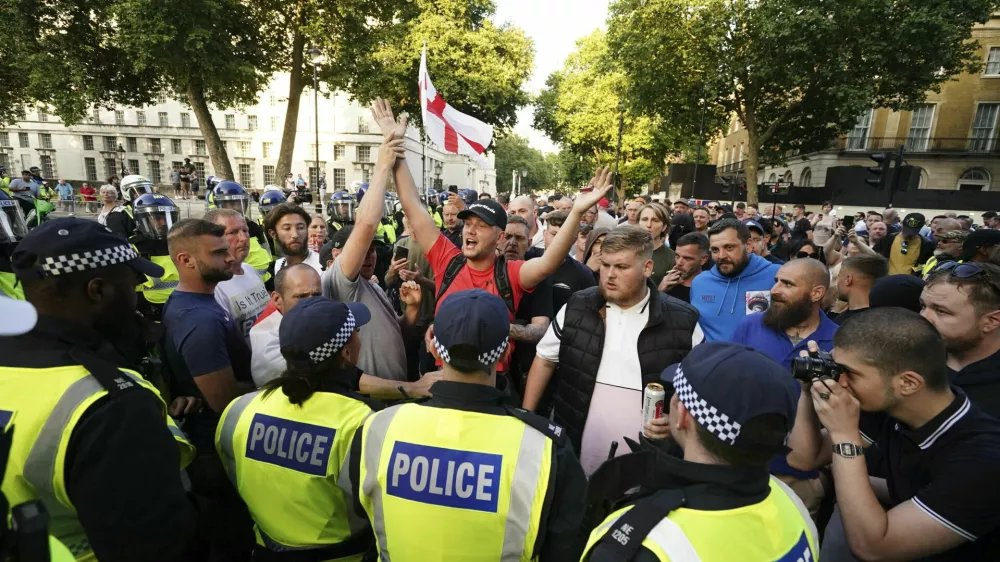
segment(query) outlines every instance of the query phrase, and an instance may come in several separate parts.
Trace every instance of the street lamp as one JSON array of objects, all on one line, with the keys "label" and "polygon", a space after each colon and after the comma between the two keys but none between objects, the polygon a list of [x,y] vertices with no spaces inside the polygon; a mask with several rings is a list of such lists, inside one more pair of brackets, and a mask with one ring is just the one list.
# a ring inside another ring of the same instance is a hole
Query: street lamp
[{"label": "street lamp", "polygon": [[318,66],[323,60],[323,56],[321,51],[316,47],[312,47],[308,52],[313,69],[314,109],[315,158],[316,170],[316,178],[314,182],[317,195],[320,199],[320,206],[321,212],[325,217],[325,202],[319,192],[319,179],[321,175],[320,170],[318,119]]},{"label": "street lamp", "polygon": [[434,170],[436,179],[435,186],[436,188],[440,182],[440,177],[442,173],[443,169],[443,163],[440,161],[436,161],[434,165]]},{"label": "street lamp", "polygon": [[125,154],[125,150],[121,144],[119,143],[117,148],[117,152],[119,156],[121,168],[121,173],[123,177],[126,175],[125,160],[124,161]]}]

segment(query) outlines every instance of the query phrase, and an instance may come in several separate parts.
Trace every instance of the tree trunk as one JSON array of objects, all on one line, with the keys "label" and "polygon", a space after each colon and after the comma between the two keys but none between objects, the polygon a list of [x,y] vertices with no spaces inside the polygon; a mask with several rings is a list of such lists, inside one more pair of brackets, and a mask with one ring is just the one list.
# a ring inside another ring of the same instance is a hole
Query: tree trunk
[{"label": "tree trunk", "polygon": [[188,84],[187,91],[188,103],[192,108],[198,121],[199,127],[206,144],[216,176],[226,179],[235,180],[233,170],[226,150],[214,122],[204,95],[204,90],[200,80],[191,79]]},{"label": "tree trunk", "polygon": [[745,168],[745,180],[747,188],[747,205],[757,206],[759,201],[758,184],[757,185],[759,162],[759,146],[756,134],[750,134],[748,129],[748,149],[747,160]]},{"label": "tree trunk", "polygon": [[278,160],[275,172],[275,182],[282,186],[286,176],[290,173],[295,145],[297,129],[297,123],[302,92],[304,88],[303,75],[303,57],[305,38],[301,30],[300,26],[296,26],[293,37],[289,83],[289,90],[282,136]]}]

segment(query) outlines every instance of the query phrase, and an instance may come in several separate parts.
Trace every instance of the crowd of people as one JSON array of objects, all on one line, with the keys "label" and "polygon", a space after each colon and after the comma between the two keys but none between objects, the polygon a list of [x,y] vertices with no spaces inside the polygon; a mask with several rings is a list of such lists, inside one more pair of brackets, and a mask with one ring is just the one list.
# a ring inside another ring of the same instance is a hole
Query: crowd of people
[{"label": "crowd of people", "polygon": [[[380,99],[371,109],[384,137],[370,183],[354,193],[332,193],[323,217],[269,187],[259,199],[260,223],[251,219],[251,194],[234,181],[207,181],[207,214],[182,221],[177,206],[139,175],[102,187],[100,219],[59,218],[29,231],[18,206],[0,194],[4,239],[0,289],[23,302],[5,298],[0,343],[0,422],[9,451],[2,490],[17,523],[31,504],[48,513],[53,549],[80,560],[392,560],[713,561],[994,560],[1000,558],[1000,492],[991,480],[1000,467],[1000,280],[1000,217],[988,213],[979,229],[967,217],[875,212],[839,219],[829,203],[819,213],[713,202],[631,200],[614,213],[609,170],[599,168],[586,188],[571,196],[505,198],[456,189],[422,196],[402,155],[406,124]],[[0,536],[0,546],[35,528],[18,523]],[[658,387],[665,391],[658,405],[648,399]]]}]

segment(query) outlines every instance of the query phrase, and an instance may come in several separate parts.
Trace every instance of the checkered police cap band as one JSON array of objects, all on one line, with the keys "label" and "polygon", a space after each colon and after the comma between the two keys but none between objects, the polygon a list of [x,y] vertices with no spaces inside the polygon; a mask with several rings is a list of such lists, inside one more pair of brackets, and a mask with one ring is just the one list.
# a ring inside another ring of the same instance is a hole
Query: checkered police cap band
[{"label": "checkered police cap band", "polygon": [[678,366],[673,382],[676,393],[679,399],[700,425],[725,443],[733,445],[740,434],[741,424],[732,420],[726,415],[700,397],[687,380],[680,366]]},{"label": "checkered police cap band", "polygon": [[[505,339],[498,347],[490,351],[480,354],[477,359],[481,363],[488,366],[494,364],[499,361],[509,342]],[[438,340],[436,335],[433,340],[434,345],[443,361],[448,363],[452,362],[448,351]]]},{"label": "checkered police cap band", "polygon": [[347,318],[336,335],[330,340],[314,350],[309,352],[309,356],[313,363],[318,365],[339,352],[351,337],[354,332],[356,326],[356,322],[352,313],[348,312]]},{"label": "checkered police cap band", "polygon": [[137,253],[127,244],[102,249],[45,258],[41,264],[41,268],[45,274],[54,275],[66,274],[105,267],[130,261],[138,258]]}]

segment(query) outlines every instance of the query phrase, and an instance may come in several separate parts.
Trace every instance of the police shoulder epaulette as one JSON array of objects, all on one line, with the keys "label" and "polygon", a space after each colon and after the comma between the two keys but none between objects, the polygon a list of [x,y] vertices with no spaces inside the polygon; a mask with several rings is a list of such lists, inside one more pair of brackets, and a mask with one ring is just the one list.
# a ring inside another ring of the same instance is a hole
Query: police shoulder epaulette
[{"label": "police shoulder epaulette", "polygon": [[521,408],[507,407],[506,409],[509,415],[517,418],[526,424],[539,431],[560,445],[566,443],[566,433],[563,427],[546,418]]}]

